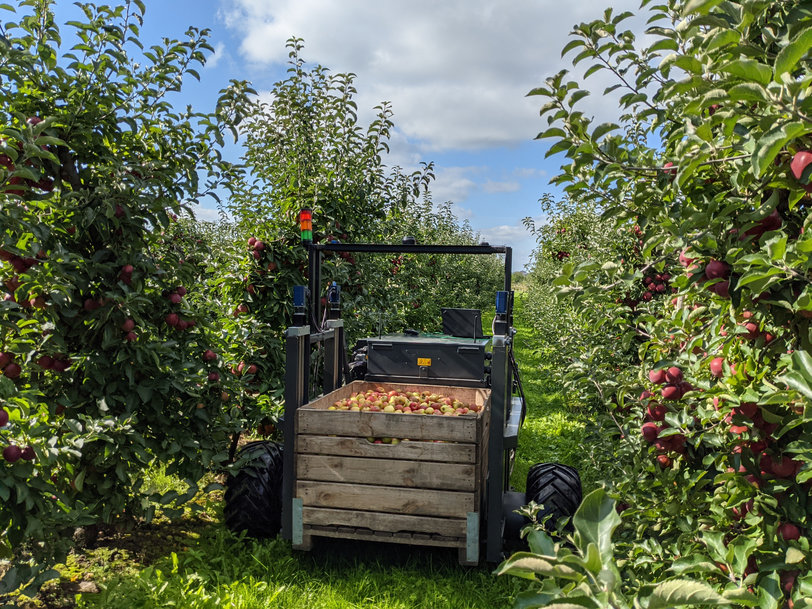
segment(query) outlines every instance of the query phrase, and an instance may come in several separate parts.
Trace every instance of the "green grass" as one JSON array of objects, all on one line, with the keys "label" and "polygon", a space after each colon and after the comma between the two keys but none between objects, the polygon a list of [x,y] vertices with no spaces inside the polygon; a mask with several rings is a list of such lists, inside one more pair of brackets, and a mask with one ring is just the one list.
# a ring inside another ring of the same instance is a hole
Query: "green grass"
[{"label": "green grass", "polygon": [[[416,548],[412,546],[319,539],[310,553],[293,552],[289,544],[280,540],[258,541],[236,538],[221,525],[219,495],[214,494],[204,513],[174,524],[162,520],[119,537],[109,538],[98,548],[75,554],[64,568],[62,586],[67,595],[76,588],[65,584],[80,579],[95,581],[101,589],[100,593],[78,595],[77,607],[178,608],[231,607],[235,608],[272,607],[299,609],[335,608],[426,609],[508,608],[525,583],[515,578],[496,578],[488,565],[474,569],[458,566],[456,550]],[[596,483],[585,457],[587,418],[568,409],[548,371],[554,363],[543,361],[518,298],[516,316],[516,353],[529,406],[528,415],[521,432],[512,481],[514,488],[524,489],[527,470],[535,462],[558,461],[579,467],[587,489]],[[157,468],[148,482],[160,492],[176,487],[174,479]]]},{"label": "green grass", "polygon": [[338,608],[372,607],[389,609],[509,607],[519,585],[515,580],[495,578],[487,568],[467,569],[458,566],[456,551],[432,551],[388,544],[350,544],[336,540],[318,540],[315,548],[308,554],[294,553],[288,544],[280,540],[262,542],[237,539],[220,527],[212,527],[195,546],[185,552],[171,556],[134,576],[116,577],[106,582],[100,594],[81,599],[78,607],[124,607],[139,608],[171,606],[197,608],[221,607]]},{"label": "green grass", "polygon": [[521,294],[517,294],[514,324],[517,330],[514,342],[515,355],[520,371],[528,407],[526,420],[519,434],[519,444],[512,477],[512,485],[519,490],[524,490],[528,468],[536,463],[559,462],[576,467],[580,472],[585,491],[592,490],[597,483],[596,475],[589,457],[589,421],[585,413],[574,410],[568,406],[550,372],[558,363],[545,360],[537,340],[534,336],[530,321],[525,317]]}]

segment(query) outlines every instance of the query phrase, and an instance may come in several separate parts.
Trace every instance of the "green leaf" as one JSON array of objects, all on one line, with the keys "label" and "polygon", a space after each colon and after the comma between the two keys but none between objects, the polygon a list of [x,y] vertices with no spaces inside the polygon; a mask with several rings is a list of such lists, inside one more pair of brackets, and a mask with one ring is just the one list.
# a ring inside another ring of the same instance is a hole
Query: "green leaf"
[{"label": "green leaf", "polygon": [[754,594],[745,588],[733,588],[724,591],[722,595],[726,598],[738,604],[748,606],[758,606],[758,597]]},{"label": "green leaf", "polygon": [[571,41],[562,49],[561,53],[561,57],[563,57],[569,52],[574,49],[585,45],[585,41],[580,39],[576,39]]},{"label": "green leaf", "polygon": [[789,547],[786,552],[785,563],[788,564],[795,564],[803,562],[807,556],[800,549],[793,547]]},{"label": "green leaf", "polygon": [[555,555],[555,548],[554,543],[548,534],[542,530],[533,528],[527,535],[528,545],[533,553],[549,556]]},{"label": "green leaf", "polygon": [[741,34],[735,30],[729,29],[721,29],[710,36],[705,48],[705,52],[725,46],[738,43],[741,37]]},{"label": "green leaf", "polygon": [[778,236],[771,239],[765,243],[768,254],[773,261],[778,261],[783,260],[786,250],[788,237],[780,233]]},{"label": "green leaf", "polygon": [[675,606],[684,605],[727,605],[731,604],[729,600],[719,594],[708,584],[686,579],[664,581],[655,587],[649,599],[649,609],[668,609]]},{"label": "green leaf", "polygon": [[771,572],[760,579],[758,591],[760,609],[778,609],[783,599],[783,592],[780,587],[780,580],[777,572]]},{"label": "green leaf", "polygon": [[691,0],[683,7],[682,16],[684,17],[694,13],[701,14],[707,14],[713,8],[722,2],[722,0]]},{"label": "green leaf", "polygon": [[728,90],[728,95],[730,99],[738,101],[769,102],[769,96],[766,89],[761,85],[754,83],[740,83],[735,85]]},{"label": "green leaf", "polygon": [[700,61],[691,56],[685,55],[679,55],[674,59],[673,64],[689,73],[697,75],[701,74],[703,70],[703,67]]},{"label": "green leaf", "polygon": [[810,130],[805,124],[799,121],[795,121],[774,127],[767,132],[758,140],[755,151],[751,159],[751,163],[754,174],[758,177],[762,176],[768,167],[787,143]]},{"label": "green leaf", "polygon": [[791,388],[806,396],[807,398],[812,399],[812,386],[799,372],[792,371],[778,377],[777,380],[786,384]]},{"label": "green leaf", "polygon": [[587,495],[573,517],[573,524],[580,541],[579,545],[583,551],[591,542],[597,546],[603,564],[611,563],[613,556],[613,550],[611,536],[622,520],[615,509],[615,502],[605,492],[603,488],[598,488]]},{"label": "green leaf", "polygon": [[547,607],[550,602],[558,598],[561,593],[555,592],[522,592],[517,596],[513,605],[513,609],[536,609],[542,607]]},{"label": "green leaf", "polygon": [[752,82],[756,82],[766,86],[772,81],[772,69],[768,66],[752,59],[736,59],[720,67],[720,71],[727,73],[739,78]]},{"label": "green leaf", "polygon": [[775,63],[775,78],[777,79],[781,75],[792,71],[801,59],[807,55],[812,47],[812,27],[807,27],[792,41],[778,53]]}]

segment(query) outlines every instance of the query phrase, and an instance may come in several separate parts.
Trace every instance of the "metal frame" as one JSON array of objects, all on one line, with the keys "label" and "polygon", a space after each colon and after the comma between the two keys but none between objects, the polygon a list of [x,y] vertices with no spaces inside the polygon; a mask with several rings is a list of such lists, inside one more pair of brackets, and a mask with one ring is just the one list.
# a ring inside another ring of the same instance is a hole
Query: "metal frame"
[{"label": "metal frame", "polygon": [[[285,406],[283,427],[284,435],[282,536],[287,540],[299,540],[301,533],[295,513],[293,481],[295,472],[294,454],[296,410],[310,400],[310,352],[312,344],[324,341],[325,357],[322,387],[325,394],[344,384],[343,367],[344,325],[341,319],[328,320],[326,330],[319,332],[316,325],[321,318],[321,266],[324,252],[346,252],[485,255],[505,254],[505,291],[511,294],[512,248],[507,246],[478,245],[474,246],[399,244],[395,245],[327,243],[309,245],[310,321],[305,325],[288,328],[286,335],[286,373]],[[468,514],[466,555],[469,561],[478,556],[479,535],[474,532],[484,525],[486,560],[495,564],[502,559],[502,544],[505,519],[503,512],[503,496],[509,489],[509,467],[508,450],[515,445],[516,432],[512,406],[513,372],[510,363],[510,347],[512,339],[512,299],[509,298],[507,317],[496,324],[497,332],[494,336],[491,379],[491,421],[489,433],[487,486],[483,518]]]},{"label": "metal frame", "polygon": [[308,284],[311,296],[311,311],[312,319],[321,320],[321,304],[319,295],[321,294],[321,265],[323,257],[323,252],[354,252],[408,254],[448,254],[481,255],[505,254],[505,270],[504,289],[508,294],[511,290],[512,274],[512,248],[508,246],[475,245],[448,245],[364,244],[326,243],[324,244],[312,244],[308,247],[309,257],[308,263],[309,273],[309,279]]}]

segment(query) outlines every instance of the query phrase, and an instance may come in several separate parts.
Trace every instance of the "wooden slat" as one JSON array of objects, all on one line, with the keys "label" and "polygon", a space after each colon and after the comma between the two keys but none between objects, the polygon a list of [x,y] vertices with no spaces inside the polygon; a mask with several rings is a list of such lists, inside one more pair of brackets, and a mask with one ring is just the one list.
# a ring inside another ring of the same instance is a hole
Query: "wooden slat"
[{"label": "wooden slat", "polygon": [[304,480],[369,484],[413,488],[467,491],[474,491],[476,487],[476,465],[435,463],[395,460],[313,455],[299,455],[297,461],[297,479]]},{"label": "wooden slat", "polygon": [[407,438],[411,440],[449,441],[474,443],[477,437],[478,418],[470,415],[454,416],[406,414],[398,414],[365,411],[315,410],[300,408],[297,412],[297,429],[299,434],[317,434],[343,436],[370,437],[386,437]]},{"label": "wooden slat", "polygon": [[452,517],[458,517],[476,509],[473,493],[437,490],[400,488],[374,485],[346,484],[326,482],[314,482],[298,480],[296,484],[296,496],[303,499],[304,506],[309,507],[341,508],[404,514]]},{"label": "wooden slat", "polygon": [[[387,542],[413,545],[443,547],[461,547],[465,545],[465,540],[453,539],[452,538],[427,536],[417,539],[413,536],[409,534],[397,534],[386,538]],[[384,540],[372,533],[367,533],[359,531],[349,532],[340,532],[333,530],[328,527],[307,527],[306,532],[311,535],[316,536],[379,542]]]},{"label": "wooden slat", "polygon": [[480,511],[484,513],[486,510],[487,497],[485,492],[488,473],[488,453],[490,426],[491,420],[489,409],[482,419],[478,447],[479,454],[478,457],[478,462],[476,492],[476,503]]},{"label": "wooden slat", "polygon": [[305,507],[303,511],[303,521],[305,525],[312,525],[342,527],[366,528],[372,531],[385,531],[396,534],[405,532],[431,534],[435,534],[455,538],[464,538],[466,534],[466,520],[458,518],[441,518],[374,512]]},{"label": "wooden slat", "polygon": [[475,463],[477,459],[475,444],[409,441],[396,444],[372,444],[366,438],[314,435],[298,435],[296,451],[300,453],[344,456],[365,457],[424,461],[440,461],[446,463]]}]

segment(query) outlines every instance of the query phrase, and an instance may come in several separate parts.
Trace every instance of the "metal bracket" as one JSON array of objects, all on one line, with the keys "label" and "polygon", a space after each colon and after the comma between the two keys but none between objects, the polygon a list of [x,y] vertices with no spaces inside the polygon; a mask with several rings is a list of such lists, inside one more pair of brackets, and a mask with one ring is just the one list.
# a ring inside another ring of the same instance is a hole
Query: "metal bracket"
[{"label": "metal bracket", "polygon": [[480,535],[479,536],[480,526],[479,512],[467,512],[467,519],[466,542],[466,560],[468,563],[475,564],[479,562]]},{"label": "metal bracket", "polygon": [[298,546],[303,544],[303,498],[292,498],[292,546]]}]

